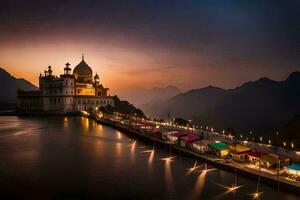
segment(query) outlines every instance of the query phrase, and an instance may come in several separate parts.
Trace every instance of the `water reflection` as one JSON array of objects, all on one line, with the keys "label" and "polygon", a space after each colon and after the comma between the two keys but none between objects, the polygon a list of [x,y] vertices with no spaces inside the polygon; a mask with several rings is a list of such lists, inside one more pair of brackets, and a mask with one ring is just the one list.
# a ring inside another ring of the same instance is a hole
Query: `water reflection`
[{"label": "water reflection", "polygon": [[81,117],[81,122],[83,130],[83,132],[84,134],[88,133],[89,127],[89,119],[84,117]]},{"label": "water reflection", "polygon": [[148,164],[151,168],[154,158],[155,150],[151,150],[151,152],[148,160]]},{"label": "water reflection", "polygon": [[205,163],[205,169],[202,171],[200,173],[195,184],[193,192],[192,191],[191,199],[199,199],[201,197],[206,181],[206,177],[208,172],[216,170],[214,169],[207,169],[207,165]]},{"label": "water reflection", "polygon": [[216,198],[220,198],[226,195],[231,193],[234,194],[236,193],[239,188],[243,187],[243,185],[239,185],[237,186],[234,184],[231,185],[233,186],[228,186],[216,183],[214,183],[220,187],[224,188],[225,190],[225,192],[218,195]]},{"label": "water reflection", "polygon": [[122,139],[122,134],[118,131],[116,131],[117,135],[117,137],[119,140]]},{"label": "water reflection", "polygon": [[164,161],[165,177],[165,183],[166,191],[168,195],[168,198],[166,199],[174,199],[175,195],[175,188],[174,186],[172,173],[171,162],[173,161],[172,158],[168,157],[169,158],[164,158],[165,163]]},{"label": "water reflection", "polygon": [[256,192],[252,194],[254,200],[255,199],[259,199],[260,197],[263,193],[264,192]]},{"label": "water reflection", "polygon": [[187,175],[191,174],[193,172],[201,166],[197,166],[197,162],[199,161],[195,161],[194,165],[192,166],[194,167],[188,168],[188,170]]},{"label": "water reflection", "polygon": [[136,145],[136,141],[134,141],[130,146],[130,156],[131,164],[134,164],[135,162],[135,153]]},{"label": "water reflection", "polygon": [[116,142],[116,155],[117,157],[121,157],[122,155],[122,143],[118,142],[117,144]]},{"label": "water reflection", "polygon": [[65,117],[63,119],[63,124],[64,128],[68,127],[68,119],[69,118]]},{"label": "water reflection", "polygon": [[103,126],[98,124],[95,125],[97,128],[98,133],[103,134]]}]

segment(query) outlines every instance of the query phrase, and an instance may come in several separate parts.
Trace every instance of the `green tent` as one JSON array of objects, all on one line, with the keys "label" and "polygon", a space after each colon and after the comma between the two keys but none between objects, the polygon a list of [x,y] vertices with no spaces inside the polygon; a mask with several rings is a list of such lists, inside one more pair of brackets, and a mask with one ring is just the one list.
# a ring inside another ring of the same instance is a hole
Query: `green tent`
[{"label": "green tent", "polygon": [[222,142],[212,142],[214,143],[209,143],[208,146],[212,148],[220,151],[228,149],[228,145]]}]

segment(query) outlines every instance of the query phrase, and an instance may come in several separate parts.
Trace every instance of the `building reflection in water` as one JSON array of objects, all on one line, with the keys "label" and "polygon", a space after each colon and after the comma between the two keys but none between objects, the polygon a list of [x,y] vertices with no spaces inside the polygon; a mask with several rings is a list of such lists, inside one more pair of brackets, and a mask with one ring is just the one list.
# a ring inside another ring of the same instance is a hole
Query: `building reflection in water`
[{"label": "building reflection in water", "polygon": [[89,128],[89,119],[84,117],[81,117],[81,123],[83,128],[83,132],[84,134],[88,132]]}]

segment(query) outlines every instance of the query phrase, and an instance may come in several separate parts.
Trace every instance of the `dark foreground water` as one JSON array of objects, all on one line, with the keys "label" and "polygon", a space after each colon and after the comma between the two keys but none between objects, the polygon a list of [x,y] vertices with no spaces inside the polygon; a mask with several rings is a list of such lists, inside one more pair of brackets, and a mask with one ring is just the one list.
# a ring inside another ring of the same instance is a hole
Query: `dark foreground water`
[{"label": "dark foreground water", "polygon": [[[235,194],[226,192],[226,186],[232,185],[235,175],[219,169],[212,170],[205,173],[200,172],[204,167],[203,163],[197,162],[200,167],[195,173],[188,173],[188,169],[194,165],[196,159],[177,156],[174,161],[169,163],[159,159],[168,156],[168,151],[163,149],[157,149],[152,154],[144,151],[151,149],[152,145],[145,145],[137,141],[136,143],[125,135],[113,129],[99,125],[87,119],[78,117],[37,117],[33,118],[25,117],[0,117],[0,199],[124,199],[239,199],[252,199],[251,193],[256,190],[257,182],[241,177],[237,178],[238,184],[243,186]],[[261,185],[260,189],[263,193],[260,199],[280,199],[291,200],[299,198],[291,194],[280,192],[265,185]]]}]

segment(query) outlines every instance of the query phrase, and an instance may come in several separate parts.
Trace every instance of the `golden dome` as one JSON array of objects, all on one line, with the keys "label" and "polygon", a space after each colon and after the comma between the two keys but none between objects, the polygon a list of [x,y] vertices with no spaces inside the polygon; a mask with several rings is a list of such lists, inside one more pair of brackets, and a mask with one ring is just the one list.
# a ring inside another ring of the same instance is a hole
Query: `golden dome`
[{"label": "golden dome", "polygon": [[73,73],[73,74],[77,74],[75,75],[79,76],[92,77],[92,73],[93,73],[91,68],[89,66],[84,60],[84,56],[82,56],[82,61],[74,68]]}]

